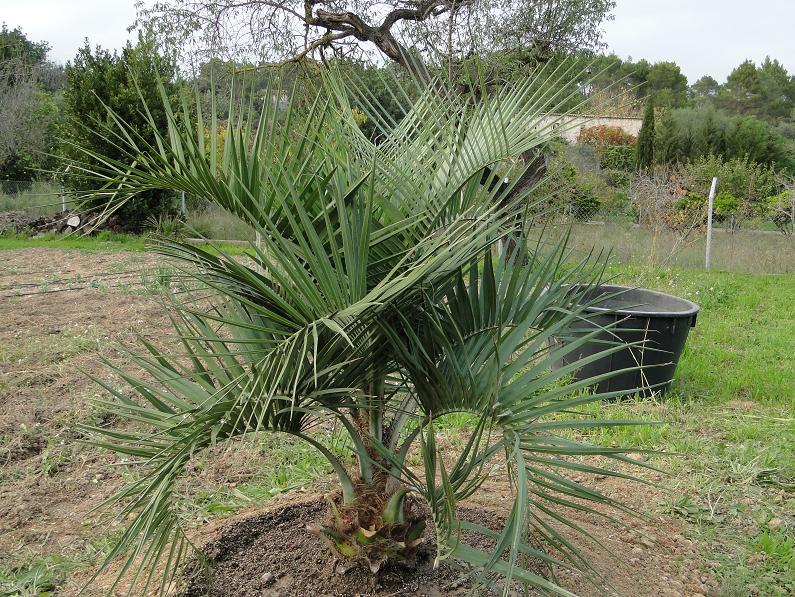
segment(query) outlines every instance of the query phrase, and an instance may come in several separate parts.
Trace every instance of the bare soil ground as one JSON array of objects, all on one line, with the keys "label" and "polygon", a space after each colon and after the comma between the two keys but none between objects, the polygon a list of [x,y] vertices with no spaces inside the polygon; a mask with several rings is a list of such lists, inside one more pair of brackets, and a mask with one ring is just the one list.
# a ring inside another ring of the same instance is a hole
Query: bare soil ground
[{"label": "bare soil ground", "polygon": [[[77,445],[75,424],[109,422],[86,401],[100,392],[84,372],[111,379],[97,359],[102,356],[118,362],[125,357],[115,349],[117,341],[133,341],[135,330],[157,337],[167,328],[167,318],[151,295],[140,292],[141,269],[153,266],[151,259],[141,254],[102,254],[39,249],[0,253],[0,494],[0,566],[10,570],[35,562],[73,561],[58,580],[58,595],[99,594],[110,585],[104,576],[84,594],[79,589],[109,545],[103,537],[106,527],[91,510],[122,484],[122,472],[105,453]],[[318,509],[317,497],[293,493],[243,511],[220,523],[217,519],[194,530],[194,535],[220,562],[213,595],[348,595],[353,587],[324,569],[320,549],[302,529]],[[578,524],[594,536],[594,543],[585,547],[609,594],[621,595],[716,595],[718,585],[701,554],[703,549],[691,540],[687,521],[658,513],[665,493],[651,486],[631,485],[608,478],[597,481],[600,491],[616,496],[646,516],[641,522],[624,517],[615,523],[588,514],[573,514]],[[362,594],[454,595],[460,589],[454,572],[426,573],[416,588],[402,575]],[[510,489],[494,481],[465,506],[483,521],[505,516]],[[602,590],[580,577],[559,571],[562,585],[581,595],[598,595]],[[223,475],[237,466],[244,473],[245,450],[233,461],[225,461]],[[113,273],[134,272],[127,282],[103,283]],[[635,531],[627,531],[622,523],[631,523]],[[69,281],[80,290],[68,290]]]},{"label": "bare soil ground", "polygon": [[[431,522],[424,542],[419,548],[414,562],[388,564],[375,576],[363,567],[355,567],[340,575],[334,568],[335,562],[328,557],[329,548],[316,534],[295,530],[304,528],[307,520],[323,519],[326,509],[325,500],[310,498],[233,522],[223,527],[214,540],[207,544],[205,551],[213,565],[212,581],[204,574],[196,575],[183,597],[220,597],[301,596],[306,594],[345,596],[361,594],[374,595],[465,595],[472,588],[465,572],[450,566],[432,567],[436,555]],[[464,512],[468,519],[498,531],[505,520],[496,513],[478,510]],[[494,549],[494,543],[476,545],[481,549]]]},{"label": "bare soil ground", "polygon": [[[118,479],[105,470],[109,459],[100,452],[76,446],[75,423],[100,423],[100,414],[90,407],[87,400],[98,393],[98,387],[84,373],[108,377],[97,357],[119,358],[115,343],[133,339],[133,326],[155,330],[166,322],[156,302],[146,296],[107,290],[108,274],[142,269],[147,262],[143,255],[103,254],[31,249],[3,253],[0,269],[0,453],[2,465],[0,492],[0,558],[27,557],[31,551],[44,554],[70,552],[95,534],[87,523],[90,510],[118,486]],[[80,290],[64,290],[68,285],[57,280],[77,280]]]},{"label": "bare soil ground", "polygon": [[[435,549],[432,531],[427,534],[427,543],[419,554],[416,568],[398,565],[388,568],[376,580],[364,570],[354,569],[341,576],[336,573],[325,543],[304,529],[306,524],[324,518],[325,504],[316,496],[297,496],[289,505],[280,504],[236,516],[204,534],[205,552],[214,568],[210,584],[202,575],[194,580],[185,597],[208,595],[215,597],[295,596],[314,595],[341,597],[356,595],[388,596],[409,595],[434,597],[444,595],[456,596],[470,594],[471,586],[466,575],[459,569],[444,565],[435,571],[432,567]],[[685,529],[680,521],[663,516],[650,516],[641,521],[627,517],[622,522],[634,526],[631,532],[621,522],[607,523],[603,517],[574,514],[574,521],[594,538],[583,550],[601,577],[589,579],[567,570],[551,570],[560,585],[578,595],[665,596],[716,594],[717,584],[707,572],[706,562],[698,555],[698,546],[684,536]],[[499,531],[508,511],[509,487],[492,482],[477,499],[469,500],[461,510],[462,518]],[[660,498],[654,491],[636,490],[613,480],[604,480],[599,489],[639,508],[649,506]],[[474,546],[487,551],[491,546],[476,542],[482,538],[464,536],[464,541],[476,541]]]}]

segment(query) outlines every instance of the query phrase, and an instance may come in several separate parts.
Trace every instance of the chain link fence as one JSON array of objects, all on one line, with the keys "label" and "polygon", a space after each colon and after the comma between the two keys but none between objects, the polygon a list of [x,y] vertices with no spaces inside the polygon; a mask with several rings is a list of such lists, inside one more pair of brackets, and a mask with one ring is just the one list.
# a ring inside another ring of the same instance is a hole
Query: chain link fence
[{"label": "chain link fence", "polygon": [[[71,197],[67,190],[59,183],[50,181],[20,181],[0,180],[0,232],[22,229],[45,216],[53,216],[72,209]],[[255,232],[238,218],[212,205],[205,200],[188,195],[175,195],[174,206],[176,219],[186,222],[188,235],[222,240],[247,241],[255,239]]]},{"label": "chain link fence", "polygon": [[[615,262],[660,267],[704,268],[707,204],[690,204],[665,184],[640,186],[635,182],[624,202],[609,204],[569,197],[549,203],[537,216],[538,223],[563,233],[570,231],[571,246],[578,252],[587,252],[593,249],[610,251]],[[795,272],[795,192],[781,194],[774,203],[768,202],[763,209],[715,204],[712,264],[714,269],[738,272],[785,274]],[[68,198],[60,184],[48,181],[0,181],[0,220],[9,220],[8,214],[22,214],[31,219],[58,213],[69,207]],[[186,212],[183,216],[191,234],[209,238],[247,241],[255,239],[254,231],[237,218],[189,195],[185,200]]]},{"label": "chain link fence", "polygon": [[[639,200],[639,193],[634,189],[626,205],[615,206],[570,202],[549,211],[544,223],[562,232],[570,230],[572,246],[579,251],[601,250],[610,251],[616,262],[645,266],[664,267],[705,268],[708,203],[691,204],[685,199],[668,196],[662,201]],[[722,206],[717,202],[713,212],[712,269],[737,272],[781,274],[795,273],[795,193],[783,193],[763,206]]]},{"label": "chain link fence", "polygon": [[0,212],[7,212],[14,211],[33,216],[51,215],[65,210],[68,206],[68,200],[61,185],[51,181],[26,181],[0,180]]}]

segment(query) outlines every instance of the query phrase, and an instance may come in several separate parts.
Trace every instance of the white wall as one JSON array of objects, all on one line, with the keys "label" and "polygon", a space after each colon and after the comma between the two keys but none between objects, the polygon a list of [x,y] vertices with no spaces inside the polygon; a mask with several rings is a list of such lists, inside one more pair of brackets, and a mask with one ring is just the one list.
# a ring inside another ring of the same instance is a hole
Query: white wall
[{"label": "white wall", "polygon": [[571,115],[567,116],[551,113],[540,116],[536,130],[552,128],[557,135],[571,142],[576,141],[581,129],[601,125],[621,128],[627,133],[637,137],[642,125],[642,118]]}]

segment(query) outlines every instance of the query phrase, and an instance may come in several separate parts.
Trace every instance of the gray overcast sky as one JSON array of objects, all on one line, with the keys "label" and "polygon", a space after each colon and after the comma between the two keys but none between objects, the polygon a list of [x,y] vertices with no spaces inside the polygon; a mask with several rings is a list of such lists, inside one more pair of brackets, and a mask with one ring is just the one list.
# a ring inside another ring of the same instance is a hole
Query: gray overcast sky
[{"label": "gray overcast sky", "polygon": [[134,0],[0,0],[0,20],[5,22],[12,29],[19,26],[28,37],[36,41],[46,40],[51,46],[50,59],[62,63],[73,58],[87,36],[92,46],[99,44],[106,48],[121,48],[129,37],[126,29],[135,19]]},{"label": "gray overcast sky", "polygon": [[779,60],[787,67],[791,74],[795,73],[795,0],[618,0],[614,21],[607,23],[605,40],[611,50],[623,58],[631,56],[635,59],[645,58],[652,62],[670,60],[679,64],[691,83],[708,73],[722,83],[732,69],[747,58],[760,62],[768,55]]},{"label": "gray overcast sky", "polygon": [[[710,74],[722,82],[731,70],[747,57],[759,62],[769,55],[782,61],[791,73],[795,73],[795,0],[619,0],[614,19],[606,25],[605,42],[621,57],[645,58],[651,61],[672,60],[680,65],[691,83],[704,74]],[[72,58],[86,36],[94,44],[117,49],[129,37],[125,28],[135,19],[134,0],[0,0],[0,19],[12,27],[20,26],[32,39],[48,41],[52,47],[51,58],[62,63]]]}]

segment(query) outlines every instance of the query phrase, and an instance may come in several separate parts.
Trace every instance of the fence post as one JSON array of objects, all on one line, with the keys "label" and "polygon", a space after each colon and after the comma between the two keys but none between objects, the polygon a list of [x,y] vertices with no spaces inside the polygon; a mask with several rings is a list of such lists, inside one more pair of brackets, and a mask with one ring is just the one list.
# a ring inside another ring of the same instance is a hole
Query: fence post
[{"label": "fence post", "polygon": [[[62,188],[61,198],[62,208],[62,212],[66,212],[66,194]],[[71,165],[67,165],[66,169],[64,171],[64,175],[68,174],[68,173],[70,169]]]},{"label": "fence post", "polygon": [[255,245],[258,252],[256,259],[256,272],[261,275],[263,272],[261,254],[262,247],[261,246],[261,235],[259,231],[255,231]]},{"label": "fence post", "polygon": [[790,234],[795,236],[795,193],[790,192]]},{"label": "fence post", "polygon": [[184,217],[186,214],[186,208],[185,191],[181,191],[181,202],[180,207],[181,209],[181,213]]},{"label": "fence post", "polygon": [[708,271],[711,266],[712,233],[713,231],[713,219],[714,201],[716,193],[718,181],[718,177],[713,177],[711,188],[709,196],[708,207],[707,232],[706,245],[705,267]]}]

